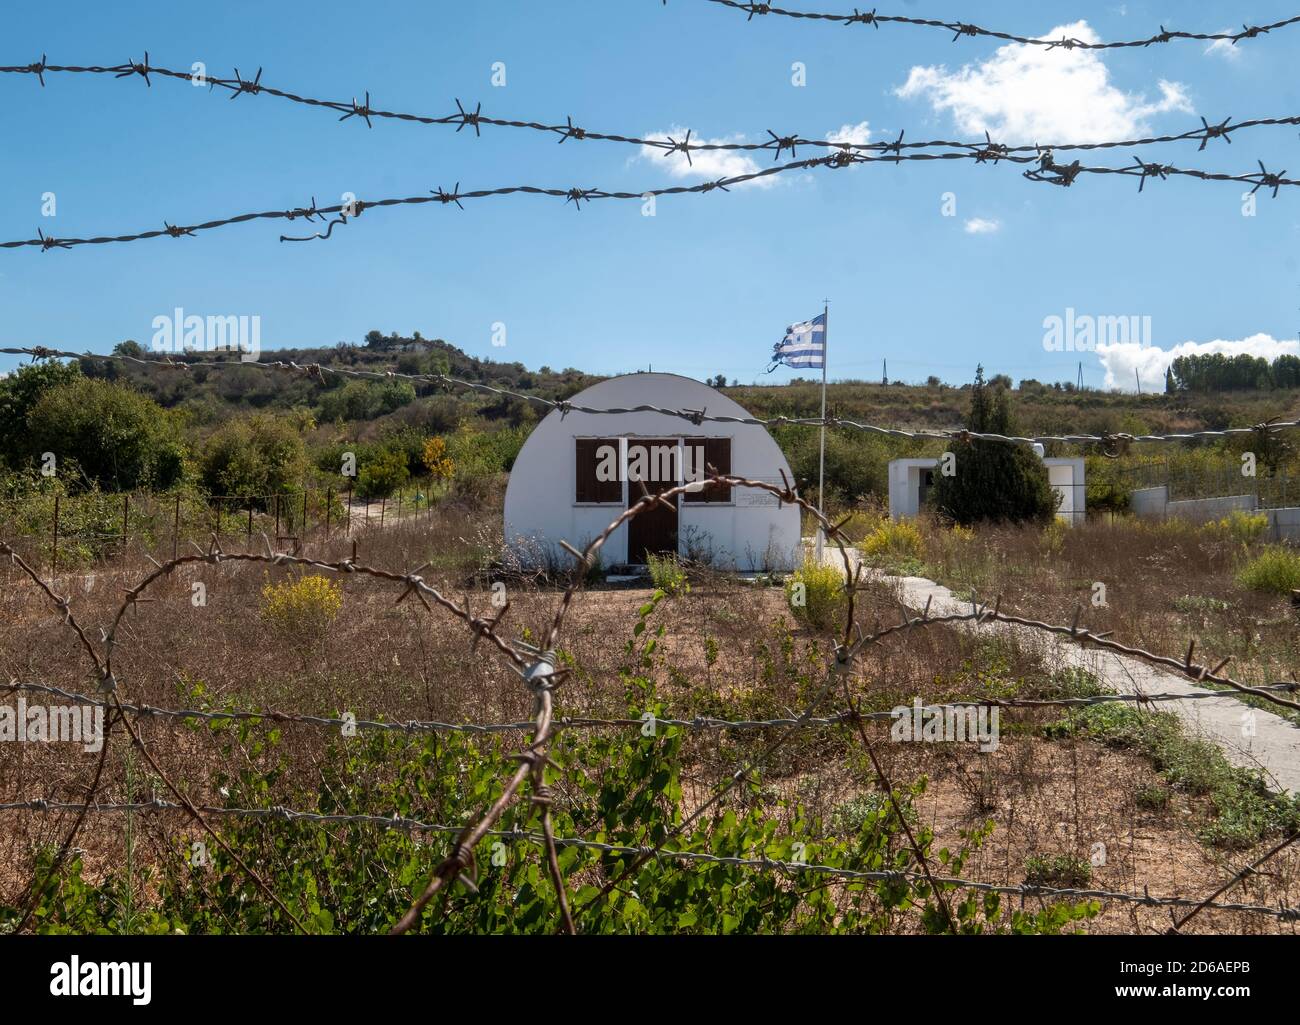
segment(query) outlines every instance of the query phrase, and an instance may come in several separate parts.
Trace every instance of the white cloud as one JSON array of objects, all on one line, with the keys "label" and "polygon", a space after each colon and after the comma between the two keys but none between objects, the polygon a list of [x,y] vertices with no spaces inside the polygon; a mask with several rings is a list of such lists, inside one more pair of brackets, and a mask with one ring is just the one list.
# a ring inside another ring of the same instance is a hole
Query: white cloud
[{"label": "white cloud", "polygon": [[1001,230],[1001,222],[995,219],[990,219],[975,217],[965,221],[964,229],[967,234],[995,234]]},{"label": "white cloud", "polygon": [[830,143],[841,144],[863,145],[869,142],[872,134],[867,121],[862,121],[855,125],[845,124],[838,130],[827,133],[826,138]]},{"label": "white cloud", "polygon": [[[1231,40],[1220,39],[1209,42],[1204,49],[1205,55],[1216,56],[1229,61],[1238,61],[1245,52],[1242,47],[1234,45]],[[1233,32],[1230,28],[1220,29],[1220,33]]]},{"label": "white cloud", "polygon": [[1271,361],[1282,354],[1300,355],[1300,340],[1279,340],[1260,332],[1241,340],[1217,340],[1206,342],[1185,342],[1166,350],[1152,346],[1143,347],[1135,343],[1098,345],[1096,351],[1106,373],[1104,387],[1130,391],[1136,388],[1135,370],[1140,376],[1144,390],[1163,390],[1165,371],[1174,359],[1182,356],[1220,353],[1230,356],[1246,354]]},{"label": "white cloud", "polygon": [[[1097,51],[1052,49],[1015,43],[999,47],[991,58],[951,73],[944,65],[912,66],[907,82],[893,90],[901,99],[926,99],[936,112],[949,114],[963,132],[976,136],[988,131],[995,141],[1012,144],[1113,141],[1142,133],[1149,128],[1148,118],[1168,112],[1194,112],[1183,84],[1162,79],[1157,83],[1160,98],[1150,101],[1145,95],[1125,93],[1112,83],[1109,70]],[[1055,27],[1041,39],[1075,38],[1088,42],[1100,42],[1100,37],[1084,20]]]},{"label": "white cloud", "polygon": [[[730,150],[691,151],[688,159],[685,153],[643,145],[640,151],[640,158],[661,168],[674,178],[708,181],[754,173],[762,168],[749,152]],[[685,141],[687,129],[678,125],[667,130],[647,133],[644,138],[651,140],[674,140],[679,143]],[[714,144],[738,143],[747,141],[743,135],[709,139],[692,135],[690,141],[692,145],[703,143]],[[738,184],[730,188],[752,186],[767,188],[776,185],[780,176],[775,175]]]}]

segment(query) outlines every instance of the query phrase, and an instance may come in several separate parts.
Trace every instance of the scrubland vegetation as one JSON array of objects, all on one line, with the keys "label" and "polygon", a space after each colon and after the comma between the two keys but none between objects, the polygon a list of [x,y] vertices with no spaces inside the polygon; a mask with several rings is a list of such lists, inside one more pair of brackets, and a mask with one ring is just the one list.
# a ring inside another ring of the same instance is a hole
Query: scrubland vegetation
[{"label": "scrubland vegetation", "polygon": [[[556,835],[587,842],[559,849],[580,932],[1148,932],[1169,926],[1167,910],[1046,893],[1011,896],[925,881],[924,873],[991,883],[1204,897],[1238,864],[1300,826],[1300,808],[1162,713],[1127,704],[1002,709],[1000,746],[890,742],[890,720],[868,717],[914,702],[1099,696],[1100,681],[1000,639],[935,625],[866,647],[849,674],[827,675],[846,605],[840,571],[810,562],[785,578],[747,582],[683,560],[659,559],[646,585],[580,590],[556,656],[569,675],[555,695],[560,716],[604,722],[561,729],[549,773]],[[55,499],[62,527],[56,585],[90,628],[110,622],[127,588],[175,545],[216,535],[231,549],[281,523],[312,558],[357,560],[398,571],[418,566],[431,584],[484,617],[498,614],[492,584],[504,582],[512,605],[502,632],[537,644],[561,599],[554,580],[516,576],[498,565],[502,485],[538,412],[524,403],[449,393],[422,382],[327,382],[247,368],[159,372],[84,360],[80,367],[41,364],[0,381],[1,536],[45,568]],[[1029,480],[1013,517],[929,515],[897,524],[883,512],[888,459],[944,451],[939,443],[902,443],[835,429],[827,434],[828,503],[870,568],[925,576],[1046,620],[1068,622],[1082,605],[1090,627],[1178,656],[1191,635],[1247,682],[1291,677],[1299,658],[1293,588],[1298,556],[1247,514],[1201,527],[1125,518],[1128,473],[1145,455],[1089,456],[1091,522],[1069,529],[1034,510],[1039,483]],[[170,573],[125,616],[113,658],[123,701],[211,713],[283,712],[388,723],[513,724],[532,718],[531,699],[511,666],[452,619],[357,575],[222,561]],[[342,729],[263,717],[183,719],[139,718],[137,728],[159,764],[202,806],[405,818],[450,829],[474,820],[499,792],[527,730]],[[203,830],[176,810],[89,815],[70,858],[50,877],[49,868],[73,814],[0,812],[0,927],[52,932],[288,932],[296,928],[221,848],[193,858]],[[351,821],[319,823],[213,815],[213,827],[312,932],[380,932],[392,926],[451,847],[452,832]],[[1012,393],[995,376],[987,384],[992,417],[1025,431],[1144,431],[1241,424],[1295,411],[1295,392],[1120,397],[1023,383]],[[419,928],[429,932],[554,932],[558,908],[537,843],[534,806],[522,801],[480,847],[472,879],[426,909]],[[0,677],[94,690],[79,645],[43,594],[0,566]],[[584,375],[476,362],[446,345],[372,334],[367,346],[328,353],[340,365],[441,372],[561,398],[590,382]],[[954,428],[969,423],[977,388],[832,385],[835,414],[866,422]],[[94,760],[67,745],[0,745],[0,801],[84,795]],[[119,734],[104,761],[101,799],[148,800],[167,791]],[[1273,905],[1300,900],[1300,857],[1290,851],[1231,891],[1232,900]],[[812,383],[727,391],[759,416],[816,413]],[[1237,464],[1244,441],[1159,450],[1186,468]],[[872,579],[855,596],[858,623],[898,621],[893,588]],[[799,478],[816,480],[816,430],[774,429]],[[1273,918],[1207,910],[1190,931],[1294,931]],[[757,866],[653,857],[614,886],[642,847],[660,845],[683,854],[756,860]],[[1296,465],[1282,442],[1261,453],[1262,474]],[[699,819],[690,817],[752,762],[757,765]],[[781,724],[808,712],[831,721],[792,730]],[[356,455],[357,477],[339,476],[347,452]],[[50,450],[58,472],[40,473]]]}]

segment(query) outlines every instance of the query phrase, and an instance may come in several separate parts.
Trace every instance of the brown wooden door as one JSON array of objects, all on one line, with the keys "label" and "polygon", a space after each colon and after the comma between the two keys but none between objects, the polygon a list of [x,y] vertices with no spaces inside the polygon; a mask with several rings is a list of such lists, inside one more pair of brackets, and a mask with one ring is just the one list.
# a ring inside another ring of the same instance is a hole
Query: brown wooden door
[{"label": "brown wooden door", "polygon": [[[628,439],[628,508],[645,497],[642,486],[651,494],[658,494],[674,488],[677,482],[676,439]],[[676,554],[678,550],[678,521],[676,497],[667,500],[674,507],[668,510],[660,503],[655,503],[635,516],[628,524],[628,564],[639,565],[646,563],[646,554]]]}]

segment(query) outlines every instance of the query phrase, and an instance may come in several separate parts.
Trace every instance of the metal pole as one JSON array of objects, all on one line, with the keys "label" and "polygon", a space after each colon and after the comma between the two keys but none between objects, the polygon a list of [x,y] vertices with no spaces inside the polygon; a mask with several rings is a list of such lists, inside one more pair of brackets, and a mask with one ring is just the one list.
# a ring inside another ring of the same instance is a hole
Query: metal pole
[{"label": "metal pole", "polygon": [[123,556],[126,552],[128,543],[129,494],[127,492],[124,496],[123,524],[122,531],[122,546]]},{"label": "metal pole", "polygon": [[380,528],[383,529],[386,506],[386,496],[381,498],[381,513]]},{"label": "metal pole", "polygon": [[305,538],[307,529],[307,520],[308,498],[306,489],[304,488],[302,504],[302,515],[298,533],[299,538],[305,542]]},{"label": "metal pole", "polygon": [[332,485],[327,491],[327,495],[325,509],[325,536],[327,540],[329,536],[331,510],[332,502]]},{"label": "metal pole", "polygon": [[351,481],[349,481],[347,495],[345,510],[345,536],[350,536],[352,495],[353,487]]},{"label": "metal pole", "polygon": [[[180,497],[178,494],[175,499],[173,535],[173,547],[172,558],[176,560],[178,553],[179,530],[180,518]],[[219,516],[219,507],[218,509],[218,518]]]}]

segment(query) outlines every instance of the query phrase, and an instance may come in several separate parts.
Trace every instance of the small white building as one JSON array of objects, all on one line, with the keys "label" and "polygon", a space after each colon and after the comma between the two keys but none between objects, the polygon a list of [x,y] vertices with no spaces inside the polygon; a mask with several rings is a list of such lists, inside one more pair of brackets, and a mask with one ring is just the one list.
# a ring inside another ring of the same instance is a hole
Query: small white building
[{"label": "small white building", "polygon": [[[889,504],[891,517],[897,519],[916,516],[927,504],[928,494],[940,460],[932,458],[895,459],[889,463]],[[1084,523],[1086,516],[1085,460],[1081,458],[1043,458],[1042,447],[1035,444],[1034,449],[1046,466],[1050,485],[1062,496],[1056,517],[1071,525]]]},{"label": "small white building", "polygon": [[[697,426],[687,420],[631,408],[644,405],[680,410],[703,410],[712,416],[748,417],[749,413],[725,395],[695,380],[665,373],[639,373],[605,380],[570,398],[575,405],[630,410],[619,414],[549,413],[535,428],[520,451],[510,475],[504,503],[504,537],[516,558],[527,564],[551,558],[563,566],[571,561],[558,550],[562,539],[580,550],[648,490],[655,494],[702,477],[708,465],[719,472],[782,485],[782,471],[793,484],[793,476],[780,448],[763,426],[707,421]],[[646,553],[671,553],[741,571],[788,570],[798,564],[800,553],[800,509],[761,489],[710,487],[674,497],[672,511],[655,504],[618,528],[601,550],[602,565],[644,564]]]}]

